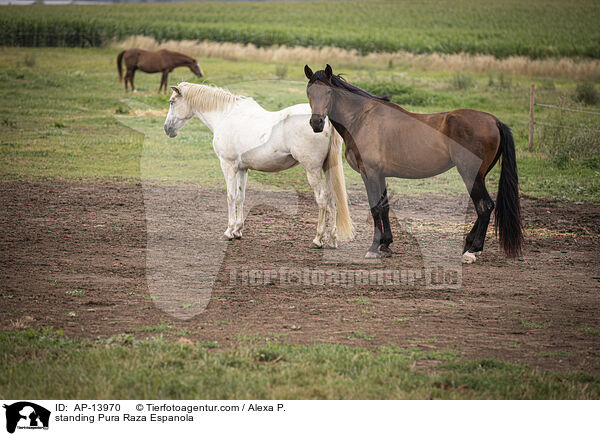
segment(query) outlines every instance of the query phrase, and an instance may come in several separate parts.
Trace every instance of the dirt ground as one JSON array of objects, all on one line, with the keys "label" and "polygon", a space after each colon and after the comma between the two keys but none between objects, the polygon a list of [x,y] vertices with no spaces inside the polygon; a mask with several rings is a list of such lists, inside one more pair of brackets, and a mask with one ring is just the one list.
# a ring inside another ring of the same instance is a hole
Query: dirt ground
[{"label": "dirt ground", "polygon": [[[352,210],[358,232],[356,242],[341,244],[339,250],[310,249],[317,218],[315,201],[307,193],[278,198],[276,193],[248,192],[250,208],[243,239],[229,242],[221,239],[227,217],[224,191],[183,187],[146,187],[138,184],[0,183],[0,329],[9,330],[43,326],[62,328],[68,336],[95,338],[130,332],[141,338],[159,334],[150,330],[165,322],[173,325],[165,335],[178,341],[180,335],[193,340],[218,342],[221,349],[261,338],[304,344],[327,342],[372,346],[392,343],[424,349],[454,348],[469,357],[496,357],[546,368],[600,371],[600,207],[524,198],[522,202],[526,239],[523,257],[509,261],[500,253],[492,229],[478,263],[462,267],[462,286],[436,290],[419,279],[392,284],[370,283],[339,286],[323,283],[317,275],[308,287],[299,277],[265,276],[265,271],[312,273],[323,271],[419,271],[424,264],[418,235],[393,220],[394,256],[369,264],[362,259],[372,229],[365,215],[354,214],[366,210],[362,193],[351,193]],[[411,198],[411,207],[426,215],[430,204],[438,203],[437,211],[456,210],[456,200],[426,195]],[[457,212],[452,226],[439,219],[439,230],[416,223],[422,235],[455,234],[461,211]],[[181,289],[181,298],[166,298]],[[458,225],[460,239],[466,225]],[[261,205],[260,194],[270,200]]]}]

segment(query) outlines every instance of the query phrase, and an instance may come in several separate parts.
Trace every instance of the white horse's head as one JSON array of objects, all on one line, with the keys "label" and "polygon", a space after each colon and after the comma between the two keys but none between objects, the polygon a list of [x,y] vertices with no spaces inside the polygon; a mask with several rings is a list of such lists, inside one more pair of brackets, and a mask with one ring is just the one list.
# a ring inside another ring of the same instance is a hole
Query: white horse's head
[{"label": "white horse's head", "polygon": [[176,137],[180,128],[190,119],[195,115],[193,109],[189,103],[184,97],[184,89],[180,86],[170,86],[173,91],[169,101],[170,107],[164,125],[165,133],[171,138]]}]

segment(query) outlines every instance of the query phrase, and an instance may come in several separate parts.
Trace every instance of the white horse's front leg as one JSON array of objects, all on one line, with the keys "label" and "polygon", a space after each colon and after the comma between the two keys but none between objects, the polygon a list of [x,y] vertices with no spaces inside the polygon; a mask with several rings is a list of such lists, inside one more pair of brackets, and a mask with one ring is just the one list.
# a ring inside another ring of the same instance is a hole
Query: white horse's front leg
[{"label": "white horse's front leg", "polygon": [[317,232],[315,238],[312,243],[313,247],[318,248],[322,248],[325,231],[326,223],[327,201],[325,197],[325,190],[321,176],[321,168],[311,170],[307,169],[307,175],[308,181],[314,192],[319,211],[318,215]]},{"label": "white horse's front leg", "polygon": [[244,221],[244,208],[245,192],[248,172],[247,168],[243,170],[238,170],[236,179],[237,179],[236,193],[235,200],[235,225],[233,231],[233,236],[236,238],[241,238],[243,229]]},{"label": "white horse's front leg", "polygon": [[231,162],[221,159],[221,167],[226,180],[227,190],[228,216],[228,226],[224,234],[225,237],[230,240],[234,238],[234,230],[236,218],[235,207],[235,199],[237,180],[237,167]]}]

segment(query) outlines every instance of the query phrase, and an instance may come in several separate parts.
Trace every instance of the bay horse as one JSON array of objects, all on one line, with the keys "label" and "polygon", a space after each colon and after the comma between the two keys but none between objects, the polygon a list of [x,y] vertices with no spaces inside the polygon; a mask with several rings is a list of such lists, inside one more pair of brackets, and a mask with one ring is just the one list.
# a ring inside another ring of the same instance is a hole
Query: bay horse
[{"label": "bay horse", "polygon": [[322,131],[327,116],[346,144],[345,157],[351,167],[361,174],[367,193],[374,225],[373,241],[365,257],[374,258],[389,256],[391,252],[389,246],[393,241],[389,218],[389,207],[385,177],[395,177],[413,179],[432,177],[456,166],[468,190],[477,214],[477,220],[466,237],[462,259],[463,263],[472,263],[482,251],[494,203],[485,187],[485,178],[502,154],[502,164],[495,213],[495,225],[500,244],[508,257],[518,257],[523,242],[515,146],[510,128],[491,114],[471,109],[460,109],[447,112],[427,114],[409,112],[385,97],[379,97],[349,83],[333,72],[330,65],[314,73],[306,64],[304,73],[308,79],[307,94],[313,112],[309,123],[315,132]]},{"label": "bay horse", "polygon": [[[238,95],[217,87],[183,82],[176,86],[170,86],[173,91],[169,101],[170,107],[164,125],[164,131],[171,138],[177,136],[179,130],[190,118],[197,117],[213,132],[213,147],[219,159],[226,182],[228,209],[228,225],[224,233],[227,239],[241,238],[244,224],[244,203],[248,170],[267,172],[278,172],[300,164],[305,170],[319,209],[316,235],[312,243],[314,248],[321,248],[326,244],[333,248],[337,248],[337,240],[347,240],[353,236],[353,227],[348,207],[342,163],[342,139],[330,123],[325,123],[322,130],[324,134],[315,134],[309,126],[311,111],[309,104],[295,105],[276,112],[267,111],[251,98]],[[322,180],[323,171],[326,179]]]},{"label": "bay horse", "polygon": [[122,62],[124,58],[127,71],[125,75],[125,91],[128,91],[128,81],[131,85],[132,91],[136,92],[134,84],[134,74],[137,69],[147,73],[153,73],[162,72],[162,76],[158,92],[160,93],[163,88],[166,94],[169,74],[175,67],[185,66],[189,67],[191,71],[199,77],[203,77],[204,74],[196,59],[181,53],[163,49],[154,52],[136,48],[120,51],[117,57],[117,65],[120,82],[123,83]]}]

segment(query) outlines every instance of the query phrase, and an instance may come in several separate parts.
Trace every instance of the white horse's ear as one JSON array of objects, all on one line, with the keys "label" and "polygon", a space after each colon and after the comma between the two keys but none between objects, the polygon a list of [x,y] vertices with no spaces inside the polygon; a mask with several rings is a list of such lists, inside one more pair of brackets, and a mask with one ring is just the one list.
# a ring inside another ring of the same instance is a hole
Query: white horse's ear
[{"label": "white horse's ear", "polygon": [[306,76],[309,80],[311,79],[313,75],[313,71],[311,69],[308,65],[305,65],[304,70]]},{"label": "white horse's ear", "polygon": [[176,86],[170,86],[171,89],[176,93],[181,96],[182,94],[180,89]]}]

